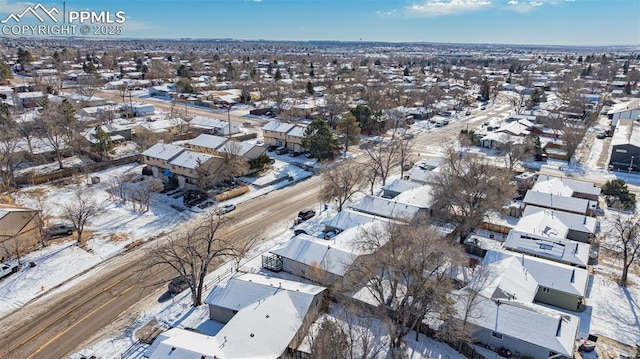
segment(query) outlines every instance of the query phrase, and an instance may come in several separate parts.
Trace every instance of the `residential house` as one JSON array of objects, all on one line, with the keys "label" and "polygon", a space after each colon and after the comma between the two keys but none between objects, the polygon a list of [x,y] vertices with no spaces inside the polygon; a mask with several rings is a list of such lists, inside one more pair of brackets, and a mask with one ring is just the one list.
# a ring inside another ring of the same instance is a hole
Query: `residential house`
[{"label": "residential house", "polygon": [[635,99],[630,101],[619,103],[614,104],[611,108],[607,113],[608,118],[611,120],[611,126],[615,127],[618,125],[618,121],[624,119],[637,120],[640,116],[640,100]]},{"label": "residential house", "polygon": [[535,183],[532,188],[533,191],[561,195],[567,197],[572,197],[585,199],[595,201],[597,201],[602,190],[594,184],[594,183],[566,178],[556,177],[545,175],[539,175]]},{"label": "residential house", "polygon": [[611,154],[609,167],[616,170],[628,172],[640,172],[640,123],[627,119],[620,119],[613,135],[611,142]]},{"label": "residential house", "polygon": [[215,118],[200,116],[196,116],[189,122],[189,126],[192,131],[199,134],[209,134],[221,136],[228,136],[240,132],[238,124],[231,121],[225,121]]},{"label": "residential house", "polygon": [[37,246],[41,239],[41,229],[43,225],[40,215],[40,211],[38,210],[7,204],[0,204],[0,258],[10,258],[14,257],[19,253],[21,254],[28,250]]},{"label": "residential house", "polygon": [[572,213],[580,215],[594,216],[597,208],[597,202],[579,198],[562,196],[560,195],[552,194],[529,190],[525,195],[524,200],[523,200],[526,206],[531,206],[529,205]]},{"label": "residential house", "polygon": [[148,132],[158,134],[176,134],[183,133],[188,126],[187,122],[180,118],[147,117],[142,121],[136,123],[136,127],[133,129],[137,132]]},{"label": "residential house", "polygon": [[35,91],[33,92],[23,92],[13,93],[13,102],[15,107],[19,109],[26,109],[39,107],[42,100],[44,96],[42,92]]},{"label": "residential house", "polygon": [[256,158],[266,153],[266,148],[263,146],[231,140],[223,137],[205,134],[201,134],[187,143],[187,147],[191,149],[199,152],[222,156],[229,154],[241,156],[248,161]]},{"label": "residential house", "polygon": [[[538,305],[511,300],[495,299],[479,296],[474,309],[474,314],[468,318],[468,323],[472,325],[472,336],[474,341],[495,348],[504,348],[504,354],[522,358],[541,359],[573,358],[580,321],[579,317]],[[463,313],[464,309],[458,304],[458,313]],[[462,318],[463,314],[457,314],[458,319]]]},{"label": "residential house", "polygon": [[204,178],[208,178],[217,172],[223,165],[224,159],[221,157],[197,152],[187,151],[183,151],[168,162],[164,172],[170,177],[174,177],[177,181],[178,187],[188,189],[202,189],[203,184],[199,182]]},{"label": "residential house", "polygon": [[365,231],[383,231],[385,224],[380,221],[374,221],[346,229],[328,240],[323,239],[304,234],[297,235],[286,243],[269,251],[276,256],[276,260],[281,261],[283,271],[287,272],[324,285],[329,285],[342,278],[356,259],[361,255],[370,254],[372,250],[364,249],[359,240]]},{"label": "residential house", "polygon": [[508,251],[491,249],[486,254],[481,264],[488,272],[485,284],[479,293],[494,300],[502,299],[528,303],[538,302],[572,311],[578,311],[585,298],[590,273],[585,269],[523,254]]},{"label": "residential house", "polygon": [[420,213],[429,213],[429,206],[425,205],[417,205],[401,202],[398,198],[394,199],[390,199],[366,195],[361,201],[349,207],[352,210],[380,217],[402,221],[410,221],[417,215]]},{"label": "residential house", "polygon": [[144,116],[153,115],[155,110],[153,104],[137,102],[128,102],[123,104],[122,111],[124,116],[129,117],[129,116],[136,117],[140,117]]},{"label": "residential house", "polygon": [[161,143],[157,143],[145,151],[141,155],[141,162],[151,167],[153,176],[158,178],[169,175],[163,171],[169,168],[169,162],[185,150],[185,148],[177,145]]},{"label": "residential house", "polygon": [[324,232],[330,232],[339,233],[350,228],[373,222],[377,220],[383,220],[383,218],[347,209],[345,209],[335,214],[335,215],[324,223]]},{"label": "residential house", "polygon": [[262,128],[263,132],[264,143],[267,145],[277,146],[280,147],[285,147],[287,143],[287,133],[295,127],[295,125],[291,123],[288,123],[277,120],[273,120],[268,123]]},{"label": "residential house", "polygon": [[232,359],[265,358],[279,358],[296,355],[296,349],[302,341],[312,323],[317,317],[322,307],[326,290],[322,287],[276,278],[272,278],[254,274],[244,274],[231,279],[225,286],[216,286],[204,301],[209,305],[210,319],[223,327],[212,336],[178,328],[174,328],[161,334],[148,349],[144,356],[150,359],[205,358]]},{"label": "residential house", "polygon": [[290,130],[286,134],[286,147],[288,150],[301,153],[304,152],[304,148],[302,146],[302,142],[306,128],[307,127],[296,125]]},{"label": "residential house", "polygon": [[383,192],[382,197],[391,199],[396,197],[402,193],[406,191],[411,190],[418,188],[423,187],[423,185],[414,181],[407,180],[401,179],[395,179],[395,180],[381,188]]}]

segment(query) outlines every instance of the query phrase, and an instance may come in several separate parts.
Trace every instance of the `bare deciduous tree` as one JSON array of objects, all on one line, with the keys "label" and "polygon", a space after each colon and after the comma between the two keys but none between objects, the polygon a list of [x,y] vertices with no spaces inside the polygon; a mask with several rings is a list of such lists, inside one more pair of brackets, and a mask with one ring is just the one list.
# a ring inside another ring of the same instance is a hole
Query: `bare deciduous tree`
[{"label": "bare deciduous tree", "polygon": [[389,141],[383,141],[366,147],[365,152],[369,160],[369,164],[376,173],[376,177],[382,181],[382,185],[384,186],[388,177],[393,167],[401,164],[401,154],[402,140],[391,140]]},{"label": "bare deciduous tree", "polygon": [[90,218],[91,218],[98,214],[100,210],[100,206],[95,201],[89,193],[84,192],[78,189],[68,203],[62,205],[65,216],[72,224],[76,230],[78,243],[82,243],[83,241],[82,235],[85,229],[85,227]]},{"label": "bare deciduous tree", "polygon": [[503,149],[505,154],[504,157],[505,164],[509,171],[513,171],[514,167],[524,160],[530,157],[534,154],[535,150],[535,142],[532,137],[528,136],[523,139],[521,143],[517,143],[513,140],[509,138],[509,135],[505,134],[504,147]]},{"label": "bare deciduous tree", "polygon": [[150,253],[152,260],[151,268],[158,266],[170,266],[181,276],[189,279],[192,301],[192,305],[196,307],[202,304],[202,298],[205,288],[205,279],[210,267],[220,261],[242,258],[250,247],[251,241],[240,241],[230,238],[220,237],[220,230],[229,223],[228,217],[217,216],[213,211],[206,216],[194,228],[187,230],[185,234],[179,237],[169,236],[167,242],[154,248]]},{"label": "bare deciduous tree", "polygon": [[457,226],[455,232],[459,237],[460,244],[464,241],[466,236],[470,233],[484,221],[487,215],[493,211],[499,211],[504,204],[515,195],[515,187],[510,184],[511,174],[500,170],[476,155],[459,153],[453,147],[449,147],[443,162],[440,173],[436,176],[432,189],[432,195],[436,200],[432,207],[436,216]]},{"label": "bare deciduous tree", "polygon": [[343,162],[330,167],[322,173],[323,185],[320,195],[320,199],[325,202],[335,201],[338,212],[342,210],[343,206],[353,195],[359,191],[364,183],[366,170],[364,166],[352,160],[346,160]]},{"label": "bare deciduous tree", "polygon": [[612,234],[614,238],[610,238],[604,243],[604,247],[613,253],[616,258],[622,261],[622,273],[620,279],[620,284],[627,287],[628,277],[628,272],[632,265],[640,262],[640,219],[635,216],[628,216],[618,215],[613,223],[612,230]]},{"label": "bare deciduous tree", "polygon": [[369,251],[375,251],[375,255],[360,256],[351,267],[344,280],[345,289],[352,290],[364,285],[376,304],[372,309],[377,317],[382,319],[388,332],[391,358],[397,358],[401,356],[404,336],[419,325],[427,316],[435,315],[453,305],[449,293],[454,284],[450,275],[451,268],[461,259],[461,249],[448,239],[443,237],[434,229],[428,226],[422,217],[410,224],[391,225],[384,231],[367,231],[362,234],[362,247]]}]

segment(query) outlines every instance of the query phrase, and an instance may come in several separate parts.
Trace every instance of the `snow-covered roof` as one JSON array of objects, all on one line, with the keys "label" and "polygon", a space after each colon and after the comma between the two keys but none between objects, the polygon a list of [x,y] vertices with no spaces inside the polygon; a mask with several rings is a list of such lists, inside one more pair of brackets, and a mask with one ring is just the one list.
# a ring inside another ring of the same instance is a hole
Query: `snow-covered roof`
[{"label": "snow-covered roof", "polygon": [[326,227],[334,228],[343,231],[349,228],[355,227],[367,223],[371,223],[382,218],[371,215],[346,209],[339,212],[330,219],[324,223]]},{"label": "snow-covered roof", "polygon": [[188,144],[189,145],[207,148],[214,150],[223,145],[227,140],[227,138],[208,134],[202,134],[189,141]]},{"label": "snow-covered roof", "polygon": [[[493,300],[480,296],[474,309],[475,315],[470,316],[468,320],[474,324],[492,331],[509,336],[521,341],[533,344],[540,347],[546,348],[567,357],[572,357],[573,353],[575,340],[577,335],[580,321],[578,317],[534,304],[517,301],[501,300]],[[463,312],[463,308],[458,308],[459,312]]]},{"label": "snow-covered roof", "polygon": [[235,155],[242,156],[252,150],[256,145],[250,143],[233,141],[228,141],[216,149],[221,152],[229,153]]},{"label": "snow-covered roof", "polygon": [[216,286],[209,294],[204,301],[207,304],[223,308],[235,310],[240,310],[251,304],[275,294],[280,291],[286,291],[314,296],[325,289],[322,287],[278,278],[268,277],[262,275],[247,273],[231,279],[225,286]]},{"label": "snow-covered roof", "polygon": [[272,120],[264,126],[263,125],[263,130],[268,131],[286,133],[296,126],[292,123],[288,123],[277,120]]},{"label": "snow-covered roof", "polygon": [[637,99],[629,101],[620,103],[616,103],[612,105],[610,110],[606,113],[609,114],[613,114],[636,109],[640,108],[640,103]]},{"label": "snow-covered roof", "polygon": [[15,96],[21,99],[23,99],[38,98],[43,97],[43,93],[39,91],[36,91],[32,92],[23,92],[15,93]]},{"label": "snow-covered roof", "polygon": [[422,187],[422,185],[418,183],[398,178],[386,185],[381,188],[382,190],[387,191],[399,193],[409,190],[417,188]]},{"label": "snow-covered roof", "polygon": [[411,220],[422,209],[427,208],[400,202],[392,199],[388,199],[367,195],[359,202],[349,207],[354,210],[378,216],[400,220]]},{"label": "snow-covered roof", "polygon": [[[211,298],[213,293],[225,293],[242,300],[246,303],[214,337],[181,329],[172,329],[160,335],[144,354],[151,359],[186,359],[217,358],[221,359],[278,358],[283,354],[298,332],[303,323],[301,319],[305,317],[317,294],[321,293],[326,288],[280,279],[270,278],[254,274],[244,274],[230,280],[226,287],[216,287],[205,301],[217,303],[216,298]],[[252,301],[246,300],[242,294],[250,294]],[[251,295],[254,290],[264,294],[260,296]]]},{"label": "snow-covered roof", "polygon": [[436,181],[439,174],[438,168],[432,169],[426,166],[422,167],[418,166],[414,166],[411,170],[409,177],[410,181],[421,183],[433,183]]},{"label": "snow-covered roof", "polygon": [[528,127],[518,121],[514,121],[506,124],[495,130],[495,132],[505,132],[510,133],[516,136],[524,136],[529,134],[530,132]]},{"label": "snow-covered roof", "polygon": [[189,169],[195,169],[200,165],[205,163],[211,159],[217,157],[212,155],[196,152],[188,151],[184,151],[170,161],[169,164]]},{"label": "snow-covered roof", "polygon": [[586,290],[589,274],[587,270],[544,259],[502,250],[488,250],[481,265],[489,268],[489,278],[480,293],[488,298],[497,299],[501,298],[529,302],[533,302],[539,286],[556,290],[573,296],[584,297]]},{"label": "snow-covered roof", "polygon": [[137,123],[137,126],[143,127],[147,130],[155,133],[159,133],[167,131],[167,130],[178,126],[183,126],[188,123],[180,118],[173,118],[171,119],[167,118],[165,119],[159,119],[148,121],[142,121]]},{"label": "snow-covered roof", "polygon": [[590,244],[564,239],[555,238],[551,239],[514,230],[511,230],[504,244],[504,248],[565,263],[582,267],[586,267],[588,263]]},{"label": "snow-covered roof", "polygon": [[590,208],[595,208],[596,204],[597,203],[584,199],[563,196],[528,190],[524,198],[524,203],[527,205],[534,205],[540,207],[551,208],[575,213],[586,214]]},{"label": "snow-covered roof", "polygon": [[401,193],[394,199],[399,202],[404,203],[422,208],[430,208],[434,201],[434,199],[431,193],[432,191],[431,186],[426,185],[406,190]]},{"label": "snow-covered roof", "polygon": [[292,129],[287,132],[287,136],[298,137],[302,138],[303,137],[306,130],[306,127],[300,126],[294,126]]},{"label": "snow-covered roof", "polygon": [[183,147],[171,144],[157,143],[142,153],[142,156],[148,156],[157,159],[161,160],[168,161],[172,159],[181,153],[185,150]]},{"label": "snow-covered roof", "polygon": [[7,214],[14,212],[33,212],[38,210],[31,209],[22,207],[18,207],[13,205],[5,204],[0,204],[0,219],[4,218]]},{"label": "snow-covered roof", "polygon": [[318,267],[325,271],[342,277],[359,255],[370,253],[362,246],[362,242],[360,239],[363,235],[364,231],[383,231],[384,222],[376,221],[368,223],[350,228],[338,234],[330,240],[326,240],[303,234],[296,236],[282,246],[270,251],[272,253],[312,267]]},{"label": "snow-covered roof", "polygon": [[630,144],[640,148],[640,126],[636,125],[638,124],[632,120],[628,119],[619,120],[613,135],[611,143],[613,145],[625,145]]},{"label": "snow-covered roof", "polygon": [[[597,219],[593,217],[566,212],[558,210],[548,209],[531,205],[527,205],[522,216],[515,229],[528,233],[532,233],[545,234],[545,226],[549,226],[556,223],[559,223],[560,228],[564,227],[568,230],[572,230],[592,234],[596,233]],[[553,236],[547,231],[546,235],[557,238],[567,238],[566,233],[563,228],[562,231],[565,235],[561,237]]]},{"label": "snow-covered roof", "polygon": [[598,196],[600,195],[601,189],[591,182],[581,181],[572,179],[562,178],[545,175],[539,175],[537,180],[532,189],[535,191],[560,195],[569,197],[573,196],[575,192]]},{"label": "snow-covered roof", "polygon": [[220,119],[201,116],[195,116],[189,123],[190,127],[202,128],[206,129],[225,128],[229,126],[229,122],[220,120]]}]

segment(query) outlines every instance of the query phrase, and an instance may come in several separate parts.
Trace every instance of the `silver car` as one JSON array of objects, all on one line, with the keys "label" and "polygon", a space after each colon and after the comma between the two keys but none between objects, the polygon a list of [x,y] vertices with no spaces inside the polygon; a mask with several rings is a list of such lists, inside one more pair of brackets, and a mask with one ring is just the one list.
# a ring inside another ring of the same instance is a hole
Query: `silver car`
[{"label": "silver car", "polygon": [[66,224],[55,224],[55,225],[45,228],[44,231],[45,235],[49,238],[59,236],[67,235],[67,236],[72,234],[75,228]]}]

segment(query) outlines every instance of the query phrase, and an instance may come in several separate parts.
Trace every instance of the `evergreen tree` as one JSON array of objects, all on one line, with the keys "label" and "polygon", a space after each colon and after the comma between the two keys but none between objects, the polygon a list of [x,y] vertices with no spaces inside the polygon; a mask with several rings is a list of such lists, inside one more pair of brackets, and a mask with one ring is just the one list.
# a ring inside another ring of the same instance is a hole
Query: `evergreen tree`
[{"label": "evergreen tree", "polygon": [[277,69],[276,70],[276,71],[274,75],[274,80],[278,81],[278,80],[282,79],[282,76],[279,68]]},{"label": "evergreen tree", "polygon": [[410,76],[410,72],[408,67],[405,67],[404,70],[403,75],[406,76]]},{"label": "evergreen tree", "polygon": [[350,145],[355,145],[359,144],[360,140],[361,129],[359,125],[355,116],[351,113],[347,113],[338,121],[337,126],[337,130],[340,137],[340,141],[344,146],[346,154]]},{"label": "evergreen tree", "polygon": [[9,79],[13,78],[13,76],[10,68],[4,62],[0,61],[0,81],[5,81]]},{"label": "evergreen tree", "polygon": [[480,90],[480,94],[482,101],[488,101],[490,97],[490,89],[487,77],[484,77],[481,83]]},{"label": "evergreen tree", "polygon": [[309,95],[313,95],[314,93],[314,87],[312,83],[312,82],[308,81],[306,85],[306,90]]},{"label": "evergreen tree", "polygon": [[104,156],[110,152],[113,148],[113,144],[109,135],[103,130],[101,126],[97,126],[95,129],[95,136],[96,142],[94,145],[96,151],[102,156]]},{"label": "evergreen tree", "polygon": [[310,77],[314,77],[315,75],[314,71],[315,70],[311,69],[309,75]]},{"label": "evergreen tree", "polygon": [[629,95],[631,94],[631,86],[630,82],[627,82],[624,88],[624,94]]},{"label": "evergreen tree", "polygon": [[306,149],[316,158],[320,160],[331,159],[335,156],[338,146],[337,141],[328,124],[324,119],[319,118],[312,121],[306,128],[302,142],[302,146]]}]

